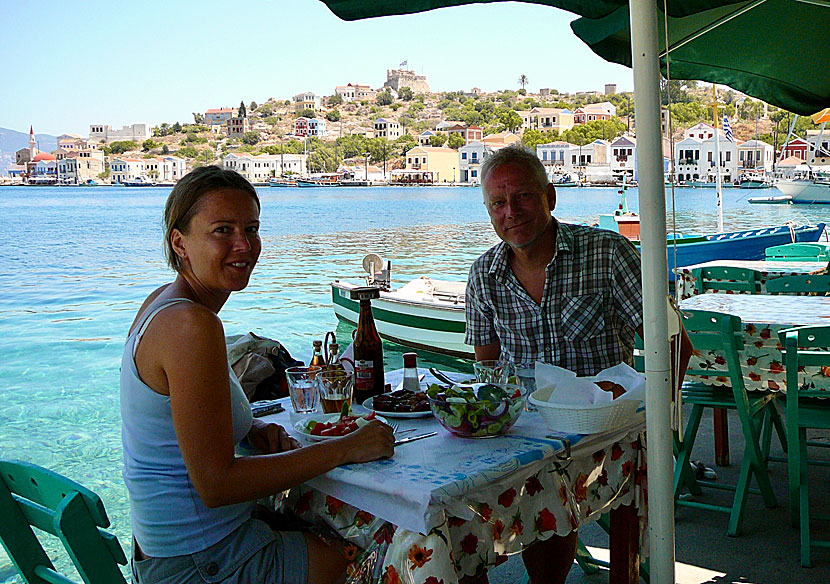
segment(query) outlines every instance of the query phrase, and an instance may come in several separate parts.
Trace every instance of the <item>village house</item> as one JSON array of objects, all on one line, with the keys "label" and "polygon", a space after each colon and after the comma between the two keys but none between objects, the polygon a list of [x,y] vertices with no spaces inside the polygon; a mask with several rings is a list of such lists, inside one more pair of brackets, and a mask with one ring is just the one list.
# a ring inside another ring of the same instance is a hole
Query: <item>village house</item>
[{"label": "village house", "polygon": [[588,122],[602,120],[609,120],[616,116],[616,106],[609,102],[600,102],[586,105],[577,109],[574,113],[574,124],[584,124]]},{"label": "village house", "polygon": [[335,93],[341,96],[344,102],[347,103],[355,101],[370,100],[375,100],[377,96],[377,92],[371,89],[370,85],[354,84],[350,83],[344,86],[336,86]]},{"label": "village house", "polygon": [[453,182],[457,181],[458,159],[458,154],[456,150],[445,147],[415,146],[406,153],[406,174],[397,170],[393,171],[393,177],[400,176],[416,173],[427,178],[427,182]]},{"label": "village house", "polygon": [[773,147],[769,144],[760,140],[749,140],[738,145],[739,171],[751,171],[764,173],[768,173],[772,172],[775,153]]},{"label": "village house", "polygon": [[482,140],[483,144],[494,149],[498,149],[512,144],[521,140],[520,136],[508,131],[487,135]]},{"label": "village house", "polygon": [[56,138],[57,144],[57,149],[65,151],[76,150],[80,150],[88,146],[88,141],[87,139],[75,134],[62,134]]},{"label": "village house", "polygon": [[806,133],[807,142],[811,145],[809,151],[811,156],[816,164],[827,164],[827,159],[830,158],[830,130],[820,131],[822,130],[808,129]]},{"label": "village house", "polygon": [[555,141],[545,144],[538,144],[536,147],[536,154],[545,168],[547,175],[551,179],[557,174],[561,174],[571,172],[574,170],[571,163],[570,152],[571,144],[563,141]]},{"label": "village house", "polygon": [[[727,139],[719,129],[718,134],[718,147],[720,159],[719,163],[721,180],[725,182],[731,182],[737,179],[738,173],[738,152],[737,145],[733,142]],[[699,175],[708,182],[715,182],[717,169],[715,161],[715,136],[706,140],[701,143],[701,157],[699,165]]]},{"label": "village house", "polygon": [[211,126],[215,126],[226,127],[229,119],[234,116],[236,112],[236,108],[217,108],[205,110],[204,118],[204,124]]},{"label": "village house", "polygon": [[144,160],[135,158],[119,158],[110,159],[110,181],[114,184],[121,184],[138,180],[142,178],[146,178],[144,171]]},{"label": "village house", "polygon": [[699,165],[700,161],[702,140],[700,138],[689,136],[679,142],[675,146],[675,171],[678,181],[693,181],[700,180],[701,172]]},{"label": "village house", "polygon": [[307,109],[318,111],[321,107],[321,97],[312,92],[305,92],[294,95],[292,99],[295,111],[301,111]]},{"label": "village house", "polygon": [[480,168],[482,163],[487,156],[492,153],[495,149],[487,146],[480,141],[471,141],[458,149],[458,153],[459,181],[477,184],[480,182]]},{"label": "village house", "polygon": [[418,144],[422,146],[427,146],[431,145],[431,141],[430,141],[433,136],[437,135],[436,133],[429,130],[426,130],[420,134],[417,138]]},{"label": "village house", "polygon": [[517,112],[522,119],[522,130],[533,129],[542,131],[549,130],[555,130],[561,132],[572,129],[575,123],[573,112],[567,109],[557,108],[551,108],[535,107],[530,110],[522,111]]},{"label": "village house", "polygon": [[636,153],[636,137],[623,135],[619,137],[611,143],[611,152],[610,165],[612,174],[615,178],[620,179],[625,176],[629,179],[637,180]]},{"label": "village house", "polygon": [[391,119],[379,118],[375,120],[373,125],[375,137],[387,139],[389,141],[393,141],[397,139],[401,136],[401,128],[400,123]]},{"label": "village house", "polygon": [[96,148],[85,148],[77,151],[60,149],[60,158],[57,158],[57,179],[59,184],[81,184],[98,179],[100,174],[105,171],[105,157],[103,151]]},{"label": "village house", "polygon": [[695,138],[701,141],[712,138],[714,135],[714,127],[706,123],[701,122],[685,130],[683,134],[684,139],[689,138]]},{"label": "village house", "polygon": [[794,138],[784,148],[783,158],[792,157],[796,157],[804,161],[809,160],[810,154],[810,144],[805,140],[799,137]]},{"label": "village house", "polygon": [[249,121],[247,117],[233,116],[227,120],[227,135],[232,138],[239,138],[251,130]]},{"label": "village house", "polygon": [[307,174],[307,154],[278,154],[274,155],[266,154],[255,155],[248,153],[229,153],[222,159],[223,169],[236,171],[252,183],[264,183],[275,177],[294,174],[303,175]]},{"label": "village house", "polygon": [[301,116],[295,119],[294,126],[294,135],[301,138],[312,137],[324,138],[326,134],[326,123],[324,119],[313,118],[309,118]]}]

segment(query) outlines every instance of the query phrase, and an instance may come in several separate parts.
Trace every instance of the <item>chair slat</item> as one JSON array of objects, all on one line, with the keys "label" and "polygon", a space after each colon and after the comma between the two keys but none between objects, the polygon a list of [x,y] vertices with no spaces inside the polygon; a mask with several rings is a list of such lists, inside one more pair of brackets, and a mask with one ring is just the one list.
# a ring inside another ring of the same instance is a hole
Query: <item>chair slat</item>
[{"label": "chair slat", "polygon": [[12,497],[19,507],[28,524],[52,535],[57,535],[54,525],[54,520],[55,516],[54,511],[12,493]]},{"label": "chair slat", "polygon": [[772,294],[814,294],[825,295],[830,293],[830,274],[800,274],[773,278],[766,281],[766,292]]}]

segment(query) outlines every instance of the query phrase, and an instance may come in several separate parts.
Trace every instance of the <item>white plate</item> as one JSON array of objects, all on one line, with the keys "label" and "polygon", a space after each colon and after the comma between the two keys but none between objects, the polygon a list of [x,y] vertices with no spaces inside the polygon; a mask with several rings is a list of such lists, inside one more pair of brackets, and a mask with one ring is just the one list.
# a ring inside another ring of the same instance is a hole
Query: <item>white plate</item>
[{"label": "white plate", "polygon": [[373,405],[373,396],[364,401],[362,405],[367,409],[375,412],[389,418],[417,418],[428,417],[433,415],[431,410],[420,412],[395,412],[374,410]]},{"label": "white plate", "polygon": [[[336,438],[341,436],[325,436],[313,435],[305,431],[305,428],[309,421],[324,422],[328,422],[339,419],[340,415],[339,413],[334,413],[330,414],[315,414],[294,422],[293,426],[295,431],[301,436],[312,441],[317,441],[326,440],[332,438]],[[376,419],[387,424],[387,420],[380,416],[376,416]]]}]

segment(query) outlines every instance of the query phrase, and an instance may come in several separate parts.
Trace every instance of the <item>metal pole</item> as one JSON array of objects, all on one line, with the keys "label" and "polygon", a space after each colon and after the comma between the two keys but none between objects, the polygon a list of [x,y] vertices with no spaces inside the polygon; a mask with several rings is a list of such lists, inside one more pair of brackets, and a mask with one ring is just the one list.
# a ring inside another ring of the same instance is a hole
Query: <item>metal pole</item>
[{"label": "metal pole", "polygon": [[674,522],[672,433],[670,422],[670,364],[667,317],[668,275],[665,201],[660,110],[660,76],[658,66],[658,16],[654,0],[629,0],[632,60],[634,84],[635,120],[638,135],[637,154],[641,223],[641,239],[644,310],[644,333],[646,368],[646,402],[648,445],[647,454],[649,493],[649,531],[651,578],[653,584],[674,584],[675,536]]},{"label": "metal pole", "polygon": [[720,169],[719,128],[719,120],[717,96],[716,89],[714,82],[712,86],[713,90],[714,126],[715,149],[714,152],[715,164],[717,209],[718,213],[718,232],[722,233],[724,231],[723,220],[723,204],[722,185]]}]

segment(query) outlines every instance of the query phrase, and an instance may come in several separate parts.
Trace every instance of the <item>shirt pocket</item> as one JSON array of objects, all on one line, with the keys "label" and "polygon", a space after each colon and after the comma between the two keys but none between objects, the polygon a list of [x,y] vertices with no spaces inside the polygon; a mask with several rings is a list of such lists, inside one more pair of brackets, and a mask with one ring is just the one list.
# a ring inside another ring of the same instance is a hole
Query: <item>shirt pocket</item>
[{"label": "shirt pocket", "polygon": [[598,293],[578,296],[566,297],[563,301],[561,311],[561,319],[563,335],[567,340],[576,343],[584,342],[600,335],[605,327],[603,305],[603,296]]}]

